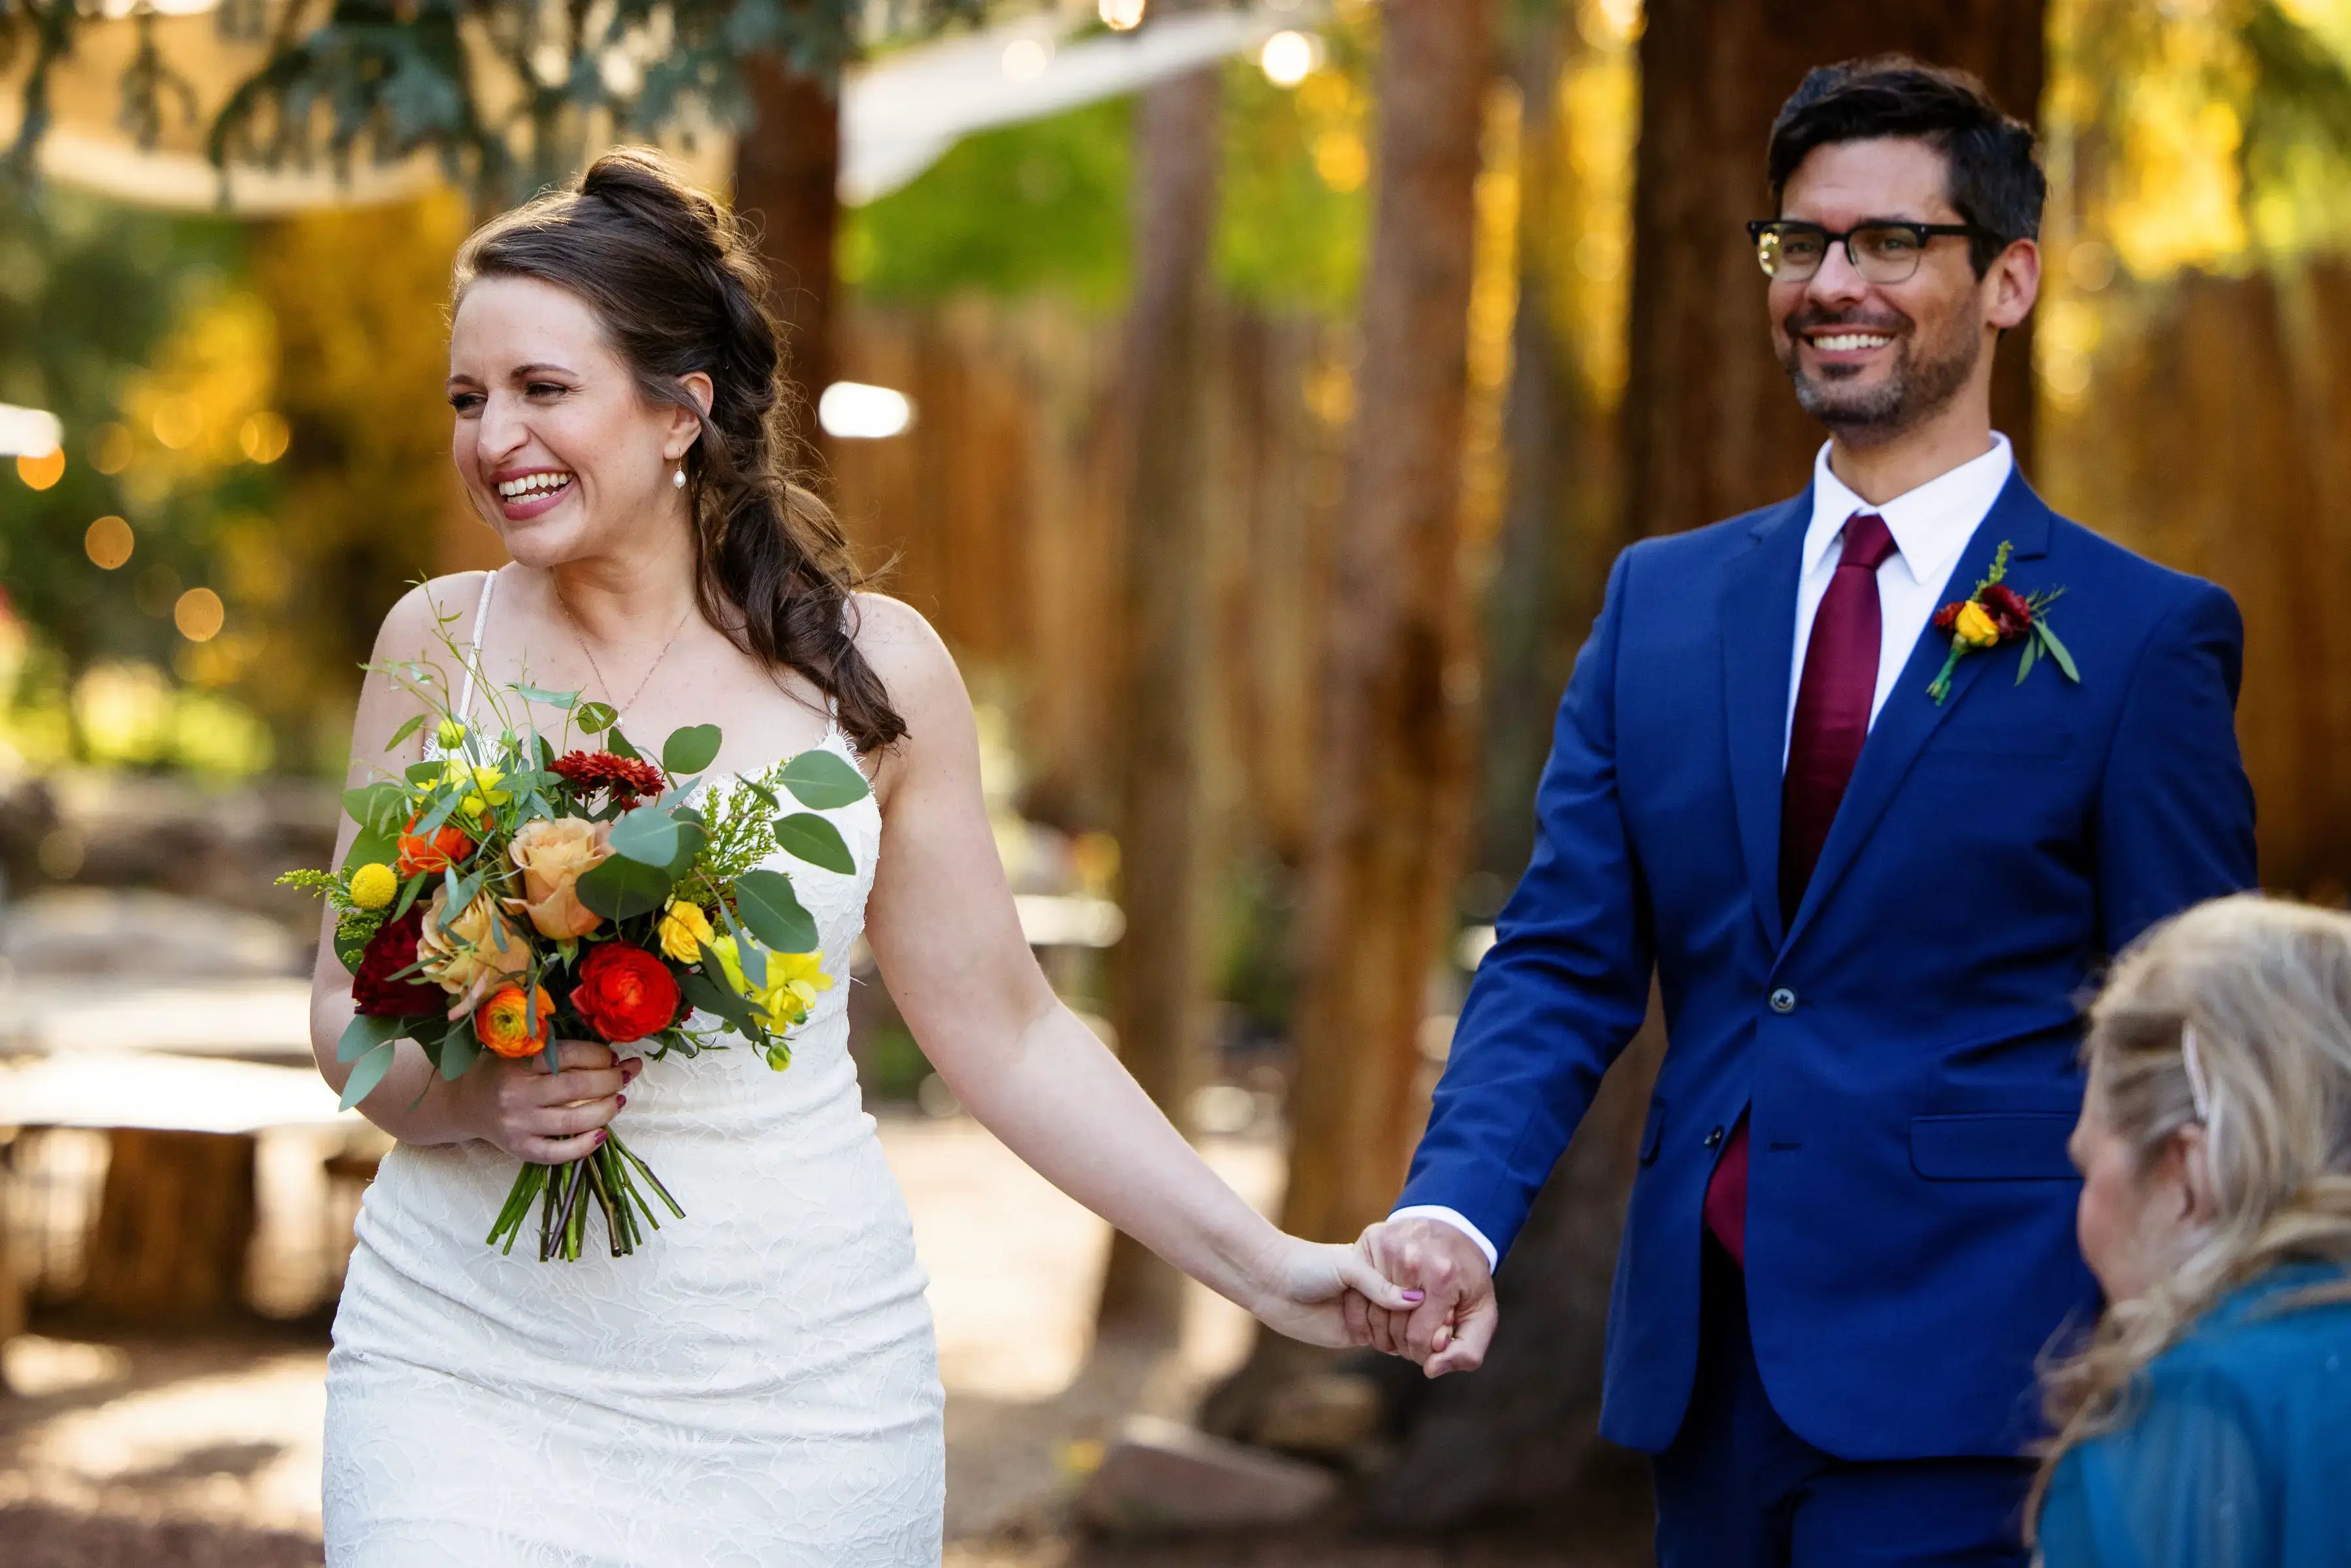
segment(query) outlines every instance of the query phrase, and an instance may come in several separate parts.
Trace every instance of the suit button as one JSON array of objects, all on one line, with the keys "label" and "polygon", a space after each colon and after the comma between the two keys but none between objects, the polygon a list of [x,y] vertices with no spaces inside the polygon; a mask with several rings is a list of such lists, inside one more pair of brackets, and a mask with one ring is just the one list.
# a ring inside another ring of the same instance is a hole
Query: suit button
[{"label": "suit button", "polygon": [[1774,989],[1768,998],[1769,1005],[1775,1013],[1785,1015],[1794,1012],[1798,1003],[1797,994],[1792,989],[1783,987]]},{"label": "suit button", "polygon": [[1717,1125],[1706,1135],[1705,1147],[1709,1150],[1714,1150],[1721,1145],[1725,1136],[1725,1128]]}]

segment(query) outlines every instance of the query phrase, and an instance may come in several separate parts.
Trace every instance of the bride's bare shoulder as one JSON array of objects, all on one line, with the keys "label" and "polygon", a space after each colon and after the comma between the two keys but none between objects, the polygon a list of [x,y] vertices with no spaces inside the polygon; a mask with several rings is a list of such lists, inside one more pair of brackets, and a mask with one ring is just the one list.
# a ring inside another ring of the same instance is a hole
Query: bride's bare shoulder
[{"label": "bride's bare shoulder", "polygon": [[951,653],[931,623],[915,608],[888,595],[862,591],[852,596],[851,634],[856,648],[881,680],[893,706],[905,716],[942,701],[968,705],[959,674]]},{"label": "bride's bare shoulder", "polygon": [[413,585],[388,610],[379,632],[374,652],[377,660],[424,658],[441,647],[442,632],[461,643],[470,642],[484,583],[489,573],[482,570],[470,570],[436,577]]}]

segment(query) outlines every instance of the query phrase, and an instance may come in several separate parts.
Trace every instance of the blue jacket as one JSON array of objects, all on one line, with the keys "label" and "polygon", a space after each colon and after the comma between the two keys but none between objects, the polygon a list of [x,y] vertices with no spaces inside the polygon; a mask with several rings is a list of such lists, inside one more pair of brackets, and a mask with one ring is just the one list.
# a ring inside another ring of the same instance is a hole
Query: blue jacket
[{"label": "blue jacket", "polygon": [[2294,1297],[2305,1291],[2345,1288],[2345,1270],[2303,1261],[2280,1267],[2237,1291],[2147,1368],[2126,1399],[2122,1425],[2066,1452],[2057,1468],[2039,1521],[2045,1568],[2339,1568],[2351,1559],[2351,1301],[2296,1306]]},{"label": "blue jacket", "polygon": [[2011,540],[2011,586],[2068,590],[2050,616],[2078,664],[2078,685],[2044,659],[2020,685],[2016,645],[1962,659],[1944,705],[1927,696],[1949,643],[1929,626],[1875,722],[1801,906],[1784,930],[1777,889],[1780,810],[1796,591],[1810,497],[1624,551],[1564,696],[1537,800],[1538,843],[1472,985],[1401,1204],[1451,1206],[1506,1250],[1608,1069],[1642,1021],[1655,972],[1670,1040],[1647,1113],[1614,1287],[1601,1432],[1620,1444],[1656,1452],[1675,1437],[1696,1375],[1702,1197],[1725,1133],[1751,1112],[1747,1281],[1755,1356],[1779,1416],[1813,1445],[1850,1459],[2015,1453],[2034,1430],[2033,1359],[2064,1320],[2096,1305],[2074,1239],[2075,1179],[2064,1146],[2080,1105],[2077,1005],[2105,958],[2161,916],[2254,883],[2253,806],[2232,731],[2242,623],[2224,591],[2147,561],[2055,515],[2015,476],[1962,554],[1944,599],[1963,597]]}]

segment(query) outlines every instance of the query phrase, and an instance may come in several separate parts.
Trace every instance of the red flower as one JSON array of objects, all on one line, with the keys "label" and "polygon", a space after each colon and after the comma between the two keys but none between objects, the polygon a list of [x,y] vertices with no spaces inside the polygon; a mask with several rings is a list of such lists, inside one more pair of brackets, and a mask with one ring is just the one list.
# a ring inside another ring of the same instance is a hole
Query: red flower
[{"label": "red flower", "polygon": [[1993,583],[1983,588],[1977,598],[1993,621],[2003,642],[2022,636],[2030,629],[2032,622],[2032,611],[2026,599],[2004,584]]},{"label": "red flower", "polygon": [[681,1000],[679,986],[667,966],[643,948],[618,941],[596,946],[579,967],[579,981],[569,999],[586,1023],[610,1043],[643,1039],[669,1026],[678,1016]]},{"label": "red flower", "polygon": [[1948,604],[1937,611],[1932,618],[1933,628],[1939,632],[1949,632],[1967,601],[1959,601]]},{"label": "red flower", "polygon": [[401,919],[387,921],[365,945],[352,984],[352,996],[359,1014],[383,1017],[420,1017],[446,1011],[450,997],[440,986],[415,972],[396,979],[390,977],[414,966],[426,907],[420,899]]},{"label": "red flower", "polygon": [[552,769],[584,794],[608,789],[616,802],[632,801],[640,795],[659,795],[665,787],[665,780],[659,769],[640,758],[624,758],[612,753],[575,750],[553,761]]}]

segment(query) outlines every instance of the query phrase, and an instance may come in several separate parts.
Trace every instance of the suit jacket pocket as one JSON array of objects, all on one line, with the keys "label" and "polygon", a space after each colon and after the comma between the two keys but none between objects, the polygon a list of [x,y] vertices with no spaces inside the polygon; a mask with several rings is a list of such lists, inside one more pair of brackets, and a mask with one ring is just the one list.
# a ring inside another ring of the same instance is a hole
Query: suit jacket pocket
[{"label": "suit jacket pocket", "polygon": [[1936,1115],[1914,1117],[1910,1123],[1911,1159],[1917,1175],[1932,1180],[2072,1180],[2077,1176],[2065,1150],[2076,1117],[2068,1112]]}]

